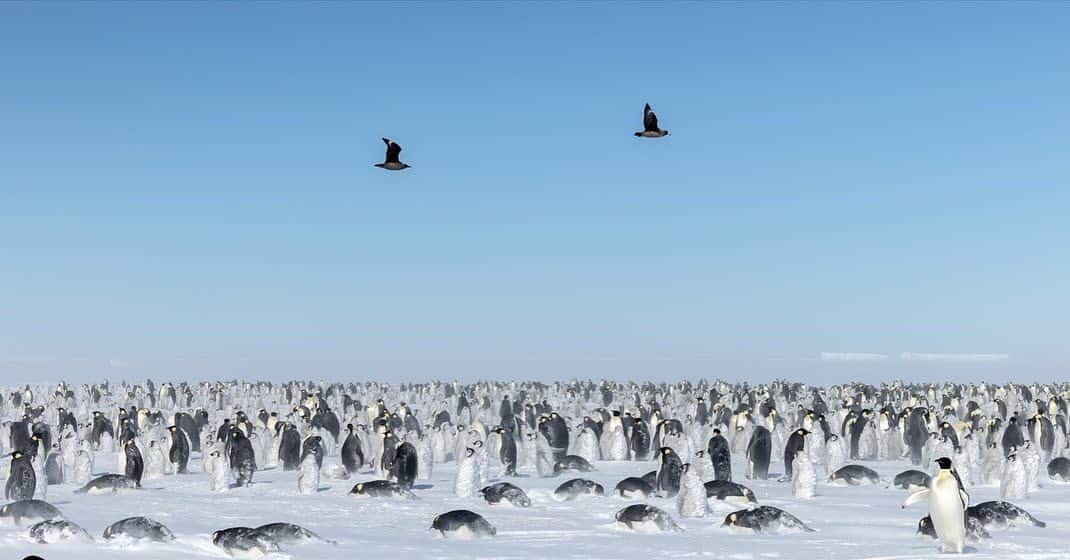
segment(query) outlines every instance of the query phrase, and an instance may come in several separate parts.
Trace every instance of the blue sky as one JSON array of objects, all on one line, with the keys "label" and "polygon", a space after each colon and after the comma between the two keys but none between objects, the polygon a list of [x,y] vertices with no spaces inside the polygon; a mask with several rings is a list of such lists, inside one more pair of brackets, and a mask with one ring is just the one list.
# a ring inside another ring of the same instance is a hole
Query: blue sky
[{"label": "blue sky", "polygon": [[[1069,5],[1058,3],[592,4],[559,4],[1,3],[0,25],[0,381],[164,377],[380,378],[609,376],[672,379],[704,375],[756,380],[782,375],[818,382],[860,378],[1052,379],[1070,367],[1070,152]],[[412,170],[392,174],[371,166],[383,157],[382,135],[397,139]],[[635,139],[644,102],[651,102],[671,136],[657,141]],[[822,352],[878,354],[887,359],[821,359]],[[1000,354],[995,358],[945,356],[903,360],[902,354]]]}]

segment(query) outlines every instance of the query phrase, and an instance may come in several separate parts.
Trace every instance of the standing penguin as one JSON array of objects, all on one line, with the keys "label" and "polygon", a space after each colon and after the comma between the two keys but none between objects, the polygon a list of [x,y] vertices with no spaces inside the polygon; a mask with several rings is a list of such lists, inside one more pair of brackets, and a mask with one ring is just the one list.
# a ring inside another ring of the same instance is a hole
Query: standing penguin
[{"label": "standing penguin", "polygon": [[668,447],[662,447],[659,451],[659,466],[656,477],[656,485],[655,489],[659,497],[672,497],[676,496],[680,489],[680,484],[683,471],[683,465],[679,457],[673,449]]},{"label": "standing penguin", "polygon": [[580,429],[580,431],[576,438],[574,454],[583,458],[590,463],[592,463],[600,458],[598,437],[591,428],[585,426]]},{"label": "standing penguin", "polygon": [[284,471],[290,471],[295,470],[299,467],[301,452],[301,439],[294,424],[287,422],[283,425],[282,434],[279,440],[279,458],[282,462]]},{"label": "standing penguin", "polygon": [[1021,459],[1027,476],[1027,486],[1028,492],[1034,492],[1039,490],[1039,468],[1041,457],[1032,441],[1026,441],[1023,447],[1017,454]]},{"label": "standing penguin", "polygon": [[210,482],[210,490],[213,492],[227,492],[230,488],[231,480],[230,463],[221,450],[204,447],[202,450],[208,454],[207,469],[211,475]]},{"label": "standing penguin", "polygon": [[555,476],[553,465],[555,465],[553,451],[548,441],[543,433],[537,431],[536,436],[536,470],[539,477],[550,477]]},{"label": "standing penguin", "polygon": [[[432,428],[428,425],[419,437],[415,446],[417,451],[417,458],[419,467],[417,479],[421,480],[431,480],[432,476],[433,462],[433,454],[434,454],[431,434]],[[514,440],[513,444],[514,454],[516,449]]]},{"label": "standing penguin", "polygon": [[465,449],[462,456],[457,460],[457,467],[454,484],[454,492],[457,497],[468,497],[472,496],[478,486],[478,477],[476,461],[474,456],[475,450],[469,447]]},{"label": "standing penguin", "polygon": [[677,509],[680,517],[704,517],[708,511],[706,488],[696,469],[689,463],[682,466],[683,475],[679,492],[677,496]]},{"label": "standing penguin", "polygon": [[36,476],[29,456],[21,451],[17,450],[8,455],[12,458],[5,489],[5,496],[8,501],[33,500],[37,481]]},{"label": "standing penguin", "polygon": [[[47,499],[47,491],[48,485],[47,480],[47,476],[45,472],[45,458],[46,454],[38,450],[37,455],[30,455],[30,463],[34,473],[36,483],[33,497],[34,499],[43,501]],[[40,438],[36,433],[33,437],[38,444],[40,444]]]},{"label": "standing penguin", "polygon": [[501,439],[501,445],[499,453],[499,458],[500,470],[499,477],[504,476],[516,476],[517,458],[517,449],[516,442],[511,432],[503,428],[498,428],[496,431],[499,435]]},{"label": "standing penguin", "polygon": [[141,453],[134,439],[130,439],[124,444],[125,458],[125,473],[126,477],[134,481],[135,487],[140,488],[142,479],[144,472],[144,461]]},{"label": "standing penguin", "polygon": [[754,479],[763,480],[768,478],[768,472],[771,454],[771,438],[769,430],[763,426],[758,425],[754,427],[751,437],[746,450],[748,468],[746,475],[748,479]]},{"label": "standing penguin", "polygon": [[80,449],[75,453],[74,470],[72,480],[76,485],[83,486],[89,483],[92,478],[93,464],[93,457],[91,449],[91,444],[88,440],[83,440],[80,445]]},{"label": "standing penguin", "polygon": [[172,471],[177,474],[184,474],[188,472],[188,467],[190,451],[190,446],[184,431],[177,426],[172,425],[168,429],[168,433],[170,437],[171,443],[169,450],[169,460],[172,466]]},{"label": "standing penguin", "polygon": [[145,478],[149,480],[162,479],[165,473],[165,468],[167,461],[160,446],[157,441],[153,440],[149,442],[149,447],[145,454]]},{"label": "standing penguin", "polygon": [[539,434],[533,430],[525,429],[522,436],[519,459],[520,459],[519,467],[528,472],[537,469],[538,443]]},{"label": "standing penguin", "polygon": [[320,470],[316,463],[316,457],[315,453],[306,453],[299,465],[298,486],[299,493],[303,495],[312,495],[318,492],[320,480]]},{"label": "standing penguin", "polygon": [[796,453],[793,459],[791,484],[793,496],[800,499],[812,499],[815,495],[817,475],[814,465],[807,454],[804,452]]},{"label": "standing penguin", "polygon": [[1002,500],[1014,500],[1026,498],[1028,493],[1028,475],[1023,461],[1019,458],[1017,453],[1012,452],[1005,460],[1000,480],[1000,495]]},{"label": "standing penguin", "polygon": [[230,431],[230,440],[228,444],[228,454],[231,468],[237,472],[237,486],[250,486],[256,469],[255,455],[250,441],[241,430],[235,428]]},{"label": "standing penguin", "polygon": [[796,456],[800,454],[805,454],[805,438],[810,432],[804,429],[799,428],[790,435],[786,443],[784,451],[784,470],[785,468],[784,480],[790,481],[793,480],[793,462]]},{"label": "standing penguin", "polygon": [[979,483],[983,485],[999,485],[1005,459],[999,444],[994,442],[988,445],[984,452],[981,462],[981,470],[979,478]]},{"label": "standing penguin", "polygon": [[837,471],[844,465],[845,461],[846,452],[841,438],[835,434],[831,434],[826,441],[826,470],[830,473]]},{"label": "standing penguin", "polygon": [[650,451],[651,438],[647,424],[641,417],[636,417],[632,426],[628,443],[633,461],[644,461],[648,458]]},{"label": "standing penguin", "polygon": [[64,467],[64,461],[63,456],[58,444],[53,444],[53,449],[47,454],[44,467],[47,483],[51,485],[63,483],[65,478]]},{"label": "standing penguin", "polygon": [[361,442],[352,423],[347,425],[346,429],[347,435],[342,446],[341,455],[342,464],[349,474],[357,474],[364,462],[361,446]]},{"label": "standing penguin", "polygon": [[951,458],[942,457],[936,460],[940,469],[930,482],[929,488],[923,489],[911,494],[904,503],[903,507],[927,499],[934,530],[941,543],[943,552],[963,553],[965,546],[965,511],[969,501],[969,496],[962,486],[957,473],[953,470]]},{"label": "standing penguin", "polygon": [[712,464],[714,471],[714,480],[721,481],[732,481],[731,468],[731,454],[729,442],[721,433],[720,429],[714,429],[713,434],[708,443],[707,450],[708,457]]},{"label": "standing penguin", "polygon": [[417,452],[416,448],[409,442],[403,442],[397,446],[397,449],[390,470],[392,475],[396,480],[400,488],[407,491],[411,491],[418,474],[419,466]]}]

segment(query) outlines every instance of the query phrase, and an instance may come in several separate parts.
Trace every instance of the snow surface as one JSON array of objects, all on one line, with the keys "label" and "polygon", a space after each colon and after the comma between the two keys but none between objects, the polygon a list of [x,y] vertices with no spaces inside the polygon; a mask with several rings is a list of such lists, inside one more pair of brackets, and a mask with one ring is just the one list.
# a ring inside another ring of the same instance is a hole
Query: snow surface
[{"label": "snow surface", "polygon": [[[257,471],[254,486],[217,494],[209,492],[209,475],[202,472],[198,453],[190,461],[191,474],[146,481],[144,490],[108,495],[75,495],[73,483],[48,487],[48,500],[97,539],[95,543],[35,544],[27,539],[28,528],[0,525],[0,559],[36,554],[48,560],[149,558],[161,560],[228,557],[209,542],[212,531],[234,526],[252,526],[281,521],[294,522],[336,542],[283,546],[283,552],[264,557],[325,560],[367,558],[602,558],[629,559],[714,557],[735,560],[788,558],[899,560],[949,557],[938,552],[936,541],[914,534],[918,520],[928,512],[923,504],[901,509],[906,491],[880,485],[857,487],[830,486],[819,480],[814,500],[793,499],[790,483],[779,483],[782,467],[774,460],[768,481],[735,480],[753,488],[761,504],[777,506],[795,515],[818,532],[755,535],[719,527],[725,516],[739,507],[711,500],[712,513],[703,518],[681,518],[676,511],[676,498],[624,499],[616,496],[588,497],[561,503],[551,497],[555,486],[576,475],[602,483],[608,492],[625,476],[639,476],[657,467],[654,462],[595,462],[596,472],[547,478],[504,478],[526,490],[534,504],[529,508],[487,504],[481,497],[459,498],[453,494],[454,463],[435,464],[431,481],[417,481],[417,500],[356,498],[347,495],[354,483],[378,478],[369,471],[345,481],[322,478],[320,491],[314,495],[299,495],[296,471]],[[1070,558],[1070,486],[1049,481],[1042,471],[1042,489],[1015,503],[1049,524],[1046,528],[1025,527],[992,531],[993,539],[969,544],[969,558],[1037,560]],[[178,540],[169,544],[122,545],[100,539],[103,529],[119,519],[142,514],[164,523],[174,531]],[[438,513],[460,508],[470,509],[481,514],[498,529],[497,538],[467,541],[443,539],[428,529]],[[645,502],[669,512],[685,532],[643,535],[615,527],[613,514],[628,504]],[[899,472],[912,467],[905,461],[865,462],[889,482]],[[971,504],[999,498],[999,487],[971,487]],[[97,472],[115,471],[110,459],[98,455]],[[734,456],[733,473],[745,472],[742,457]],[[0,473],[5,479],[9,461],[4,459]],[[338,462],[337,457],[329,457],[324,466]]]}]

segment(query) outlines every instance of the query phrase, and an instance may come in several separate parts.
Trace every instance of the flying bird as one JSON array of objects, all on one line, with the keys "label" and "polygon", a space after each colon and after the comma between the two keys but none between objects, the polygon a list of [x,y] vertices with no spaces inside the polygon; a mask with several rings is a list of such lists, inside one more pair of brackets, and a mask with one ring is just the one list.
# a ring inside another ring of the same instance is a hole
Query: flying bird
[{"label": "flying bird", "polygon": [[397,171],[411,167],[409,165],[401,162],[399,158],[402,149],[400,145],[393,141],[387,138],[382,138],[387,147],[386,150],[385,161],[380,164],[375,164],[375,166],[388,170]]},{"label": "flying bird", "polygon": [[633,134],[637,137],[654,138],[663,137],[669,135],[669,130],[659,129],[657,117],[648,102],[644,108],[644,116],[643,120],[644,130]]}]

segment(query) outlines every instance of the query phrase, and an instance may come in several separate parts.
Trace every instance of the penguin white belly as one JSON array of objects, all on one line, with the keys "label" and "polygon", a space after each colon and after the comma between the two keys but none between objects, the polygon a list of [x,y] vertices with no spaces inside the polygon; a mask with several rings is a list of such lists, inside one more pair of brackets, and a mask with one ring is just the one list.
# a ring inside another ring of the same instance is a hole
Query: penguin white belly
[{"label": "penguin white belly", "polygon": [[965,524],[964,511],[956,480],[952,479],[941,481],[934,481],[934,487],[930,493],[930,514],[934,528],[941,542],[944,552],[963,552],[965,545]]}]

